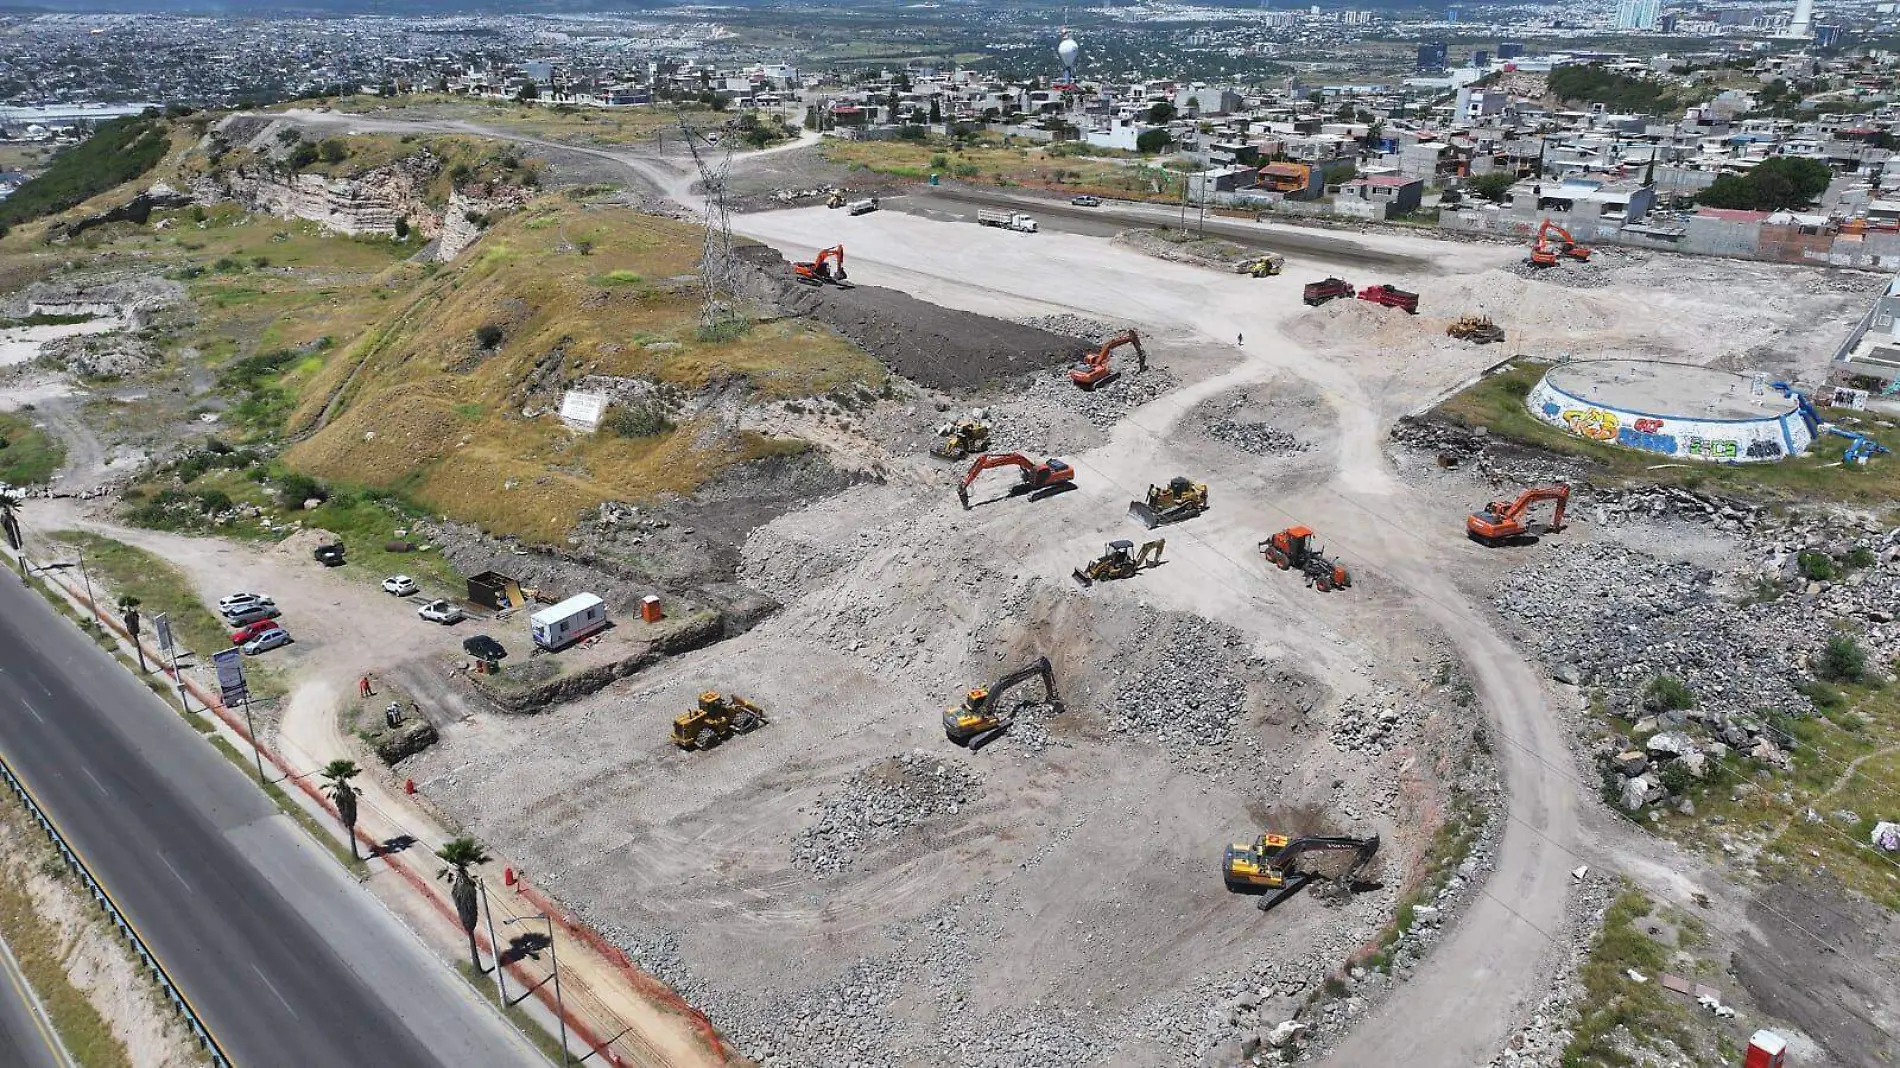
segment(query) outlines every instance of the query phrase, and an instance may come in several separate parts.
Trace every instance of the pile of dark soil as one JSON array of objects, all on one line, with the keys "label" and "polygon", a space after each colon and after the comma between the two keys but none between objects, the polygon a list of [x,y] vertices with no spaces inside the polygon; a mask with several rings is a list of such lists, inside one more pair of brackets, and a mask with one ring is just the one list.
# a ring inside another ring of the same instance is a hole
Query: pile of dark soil
[{"label": "pile of dark soil", "polygon": [[1087,348],[1082,341],[1025,325],[934,305],[893,290],[870,286],[849,288],[806,286],[790,281],[791,269],[774,250],[750,245],[734,252],[762,272],[771,272],[779,280],[780,292],[775,301],[783,310],[825,323],[907,379],[937,389],[964,389],[983,386],[1077,361]]}]

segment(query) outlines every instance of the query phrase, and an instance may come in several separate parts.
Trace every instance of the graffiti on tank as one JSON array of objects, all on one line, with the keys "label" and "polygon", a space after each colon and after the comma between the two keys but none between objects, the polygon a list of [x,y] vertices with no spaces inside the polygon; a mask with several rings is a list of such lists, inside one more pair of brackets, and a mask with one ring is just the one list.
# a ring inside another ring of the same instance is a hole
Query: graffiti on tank
[{"label": "graffiti on tank", "polygon": [[1709,439],[1696,436],[1691,436],[1686,439],[1686,454],[1693,456],[1721,460],[1732,460],[1737,458],[1739,453],[1739,443],[1729,439]]},{"label": "graffiti on tank", "polygon": [[1548,417],[1559,417],[1561,410],[1560,406],[1554,402],[1546,400],[1542,403],[1541,408],[1543,414]]},{"label": "graffiti on tank", "polygon": [[1640,418],[1633,421],[1632,426],[1637,433],[1646,434],[1655,434],[1661,431],[1663,424],[1662,419],[1652,418]]},{"label": "graffiti on tank", "polygon": [[[1673,435],[1650,432],[1641,432],[1634,426],[1621,428],[1616,439],[1618,444],[1628,447],[1649,451],[1673,455],[1677,452],[1677,439]],[[1660,424],[1658,420],[1642,420],[1646,422]]]},{"label": "graffiti on tank", "polygon": [[1589,409],[1574,409],[1563,412],[1562,418],[1572,431],[1580,436],[1600,441],[1610,441],[1618,438],[1619,424],[1617,416],[1610,412],[1593,408]]},{"label": "graffiti on tank", "polygon": [[1771,459],[1778,458],[1783,455],[1783,449],[1780,443],[1769,439],[1758,439],[1750,443],[1746,451],[1748,459]]}]

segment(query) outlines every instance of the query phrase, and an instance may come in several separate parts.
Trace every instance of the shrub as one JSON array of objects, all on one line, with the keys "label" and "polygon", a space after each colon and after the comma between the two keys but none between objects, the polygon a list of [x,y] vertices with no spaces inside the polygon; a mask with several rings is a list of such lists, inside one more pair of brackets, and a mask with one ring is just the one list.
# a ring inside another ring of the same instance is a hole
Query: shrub
[{"label": "shrub", "polygon": [[301,508],[304,501],[311,499],[328,500],[329,490],[315,479],[299,473],[292,472],[284,475],[279,481],[278,499],[281,506],[287,509]]},{"label": "shrub", "polygon": [[930,158],[929,165],[932,169],[940,171],[949,168],[949,159],[945,154],[939,153],[934,155]]},{"label": "shrub", "polygon": [[342,141],[335,139],[325,139],[319,146],[320,156],[325,163],[334,165],[343,162],[349,155],[349,149]]},{"label": "shrub", "polygon": [[1872,566],[1877,560],[1875,553],[1869,548],[1865,546],[1856,546],[1845,556],[1845,562],[1849,567],[1858,569]]},{"label": "shrub", "polygon": [[1839,683],[1859,683],[1867,677],[1867,660],[1865,651],[1853,637],[1845,634],[1836,634],[1829,638],[1815,662],[1815,673],[1821,679]]},{"label": "shrub", "polygon": [[1695,699],[1692,689],[1681,680],[1667,675],[1658,675],[1651,678],[1645,689],[1644,706],[1653,711],[1664,711],[1683,710],[1693,707]]},{"label": "shrub", "polygon": [[1800,574],[1805,578],[1812,581],[1826,581],[1835,577],[1833,559],[1821,551],[1805,550],[1798,554],[1797,563]]},{"label": "shrub", "polygon": [[602,420],[600,427],[617,436],[627,438],[643,438],[663,435],[674,429],[674,425],[656,405],[648,403],[628,407],[614,406]]},{"label": "shrub", "polygon": [[269,267],[271,262],[268,257],[262,256],[256,256],[251,259],[250,263],[253,268],[262,270]]},{"label": "shrub", "polygon": [[502,342],[504,338],[504,330],[496,323],[485,323],[478,327],[475,333],[475,338],[481,349],[490,350],[497,348]]},{"label": "shrub", "polygon": [[1680,760],[1667,762],[1658,774],[1659,783],[1673,796],[1682,796],[1694,782],[1694,778]]},{"label": "shrub", "polygon": [[213,270],[222,273],[227,273],[239,270],[241,266],[238,261],[230,257],[221,257],[213,263]]},{"label": "shrub", "polygon": [[1515,176],[1507,172],[1492,172],[1473,177],[1466,183],[1472,194],[1485,200],[1493,202],[1502,202],[1506,194],[1516,180]]},{"label": "shrub", "polygon": [[407,218],[403,217],[398,219],[394,225],[394,236],[399,240],[406,240],[410,233],[410,224]]},{"label": "shrub", "polygon": [[299,142],[290,152],[286,160],[287,165],[291,171],[299,171],[318,161],[319,157],[319,150],[316,146],[307,142]]}]

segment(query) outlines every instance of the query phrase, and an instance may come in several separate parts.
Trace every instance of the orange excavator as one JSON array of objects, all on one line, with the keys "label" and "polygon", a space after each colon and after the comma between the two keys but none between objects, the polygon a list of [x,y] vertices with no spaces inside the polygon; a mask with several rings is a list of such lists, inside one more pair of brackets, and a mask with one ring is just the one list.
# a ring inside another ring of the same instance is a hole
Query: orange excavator
[{"label": "orange excavator", "polygon": [[1551,520],[1544,529],[1547,534],[1562,531],[1565,509],[1571,492],[1569,484],[1557,483],[1552,485],[1535,487],[1525,490],[1514,501],[1494,501],[1487,504],[1482,511],[1467,516],[1467,529],[1469,537],[1493,548],[1528,533],[1529,527],[1523,517],[1533,505],[1545,501],[1555,501],[1555,506]]},{"label": "orange excavator", "polygon": [[[1568,231],[1545,218],[1536,233],[1528,262],[1533,267],[1551,267],[1557,265],[1559,252],[1564,256],[1582,262],[1588,262],[1594,250],[1576,243]],[[1561,244],[1554,248],[1549,239],[1553,234]]]},{"label": "orange excavator", "polygon": [[1009,496],[1029,494],[1036,498],[1062,492],[1074,486],[1074,468],[1060,459],[1052,458],[1038,463],[1018,453],[979,455],[960,482],[957,491],[959,499],[965,510],[971,509],[969,488],[983,472],[994,468],[1012,466],[1020,469],[1019,483],[1009,491]]},{"label": "orange excavator", "polygon": [[819,250],[813,261],[801,261],[793,263],[794,278],[799,282],[816,286],[827,284],[846,285],[847,275],[845,269],[845,249],[840,244]]},{"label": "orange excavator", "polygon": [[1091,390],[1108,383],[1119,377],[1119,373],[1112,370],[1110,360],[1113,351],[1124,346],[1133,345],[1138,363],[1138,371],[1146,371],[1146,356],[1137,332],[1132,329],[1104,342],[1100,348],[1086,356],[1083,362],[1072,367],[1069,373],[1073,383],[1085,390]]}]

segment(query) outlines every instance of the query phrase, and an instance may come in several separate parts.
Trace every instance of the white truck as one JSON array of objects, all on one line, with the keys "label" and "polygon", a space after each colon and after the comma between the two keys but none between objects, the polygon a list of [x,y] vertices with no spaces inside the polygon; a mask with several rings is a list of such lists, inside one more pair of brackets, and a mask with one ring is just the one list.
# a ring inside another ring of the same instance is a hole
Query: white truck
[{"label": "white truck", "polygon": [[1034,218],[1024,213],[1000,210],[978,209],[978,222],[982,225],[999,227],[1020,232],[1031,233],[1038,232],[1038,224]]},{"label": "white truck", "polygon": [[847,206],[848,214],[854,216],[866,214],[879,210],[880,205],[879,198],[871,197],[850,202]]}]

